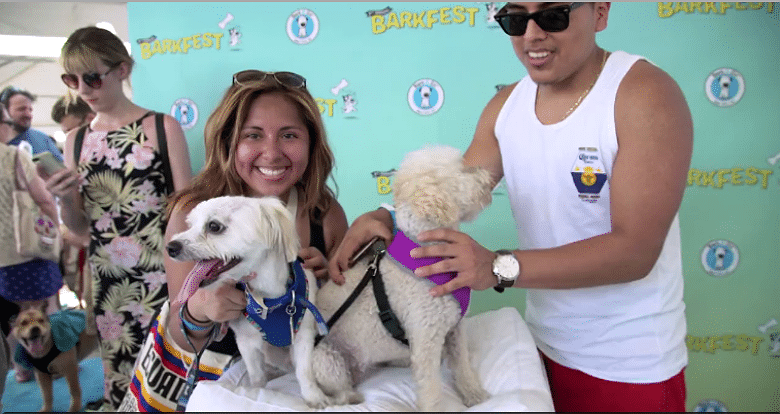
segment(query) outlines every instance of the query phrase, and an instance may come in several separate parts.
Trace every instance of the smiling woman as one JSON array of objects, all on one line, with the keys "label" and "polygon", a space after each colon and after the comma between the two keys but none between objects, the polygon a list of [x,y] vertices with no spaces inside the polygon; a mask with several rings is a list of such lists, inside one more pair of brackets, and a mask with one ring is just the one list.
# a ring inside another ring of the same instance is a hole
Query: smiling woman
[{"label": "smiling woman", "polygon": [[[307,89],[305,78],[294,73],[247,70],[236,73],[230,86],[205,126],[206,164],[191,185],[175,194],[168,208],[169,215],[166,242],[189,228],[186,218],[193,209],[207,200],[223,196],[259,197],[272,196],[280,199],[291,213],[302,248],[297,253],[306,268],[311,270],[319,279],[327,278],[327,260],[337,248],[347,228],[346,214],[326,182],[331,177],[334,161],[317,104]],[[167,360],[170,367],[171,352],[162,353],[151,344],[163,342],[165,347],[192,358],[177,363],[184,366],[183,370],[169,370],[167,375],[178,377],[177,382],[184,385],[171,393],[157,394],[154,385],[149,382],[149,366],[141,364],[137,366],[132,389],[121,410],[145,410],[149,407],[174,409],[185,405],[197,378],[216,379],[237,349],[232,330],[219,342],[211,342],[213,332],[218,323],[231,321],[243,315],[247,299],[245,293],[229,283],[206,288],[184,283],[198,273],[209,272],[214,266],[198,266],[192,261],[175,261],[166,255],[165,267],[170,297],[181,297],[182,301],[168,301],[154,323],[156,327],[144,348],[149,360]],[[196,361],[195,376],[185,377],[192,360]],[[171,254],[178,255],[174,243],[170,243]]]}]

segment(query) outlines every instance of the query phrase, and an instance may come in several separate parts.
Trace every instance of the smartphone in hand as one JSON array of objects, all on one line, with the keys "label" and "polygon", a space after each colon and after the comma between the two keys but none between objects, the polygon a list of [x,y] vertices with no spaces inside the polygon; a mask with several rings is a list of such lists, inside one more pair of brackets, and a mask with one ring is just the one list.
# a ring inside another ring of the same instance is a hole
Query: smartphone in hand
[{"label": "smartphone in hand", "polygon": [[357,252],[349,259],[348,263],[348,267],[352,267],[364,256],[368,253],[371,252],[377,253],[378,252],[386,249],[384,240],[378,236],[375,236]]},{"label": "smartphone in hand", "polygon": [[48,175],[52,175],[58,171],[62,169],[66,168],[62,161],[59,160],[51,153],[47,151],[34,155],[32,158],[36,165],[42,165],[45,171]]}]

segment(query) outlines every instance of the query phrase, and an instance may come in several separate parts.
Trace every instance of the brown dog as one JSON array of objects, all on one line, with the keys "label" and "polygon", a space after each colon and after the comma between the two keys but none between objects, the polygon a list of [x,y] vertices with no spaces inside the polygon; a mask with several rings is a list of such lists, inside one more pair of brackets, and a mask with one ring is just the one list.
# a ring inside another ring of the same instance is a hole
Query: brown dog
[{"label": "brown dog", "polygon": [[[23,309],[12,322],[12,333],[26,352],[25,359],[35,367],[35,376],[41,390],[43,405],[40,412],[51,412],[53,407],[53,376],[64,376],[67,380],[71,397],[70,412],[76,412],[81,411],[81,388],[79,382],[78,363],[96,348],[98,344],[97,335],[87,333],[86,329],[81,328],[81,321],[74,324],[80,328],[55,328],[57,335],[52,335],[52,323],[59,324],[68,324],[62,320],[83,318],[84,312],[75,310],[63,310],[50,317],[42,309],[35,307]],[[61,336],[58,332],[65,332]],[[65,346],[70,348],[62,350]],[[76,341],[75,346],[71,345]]]}]

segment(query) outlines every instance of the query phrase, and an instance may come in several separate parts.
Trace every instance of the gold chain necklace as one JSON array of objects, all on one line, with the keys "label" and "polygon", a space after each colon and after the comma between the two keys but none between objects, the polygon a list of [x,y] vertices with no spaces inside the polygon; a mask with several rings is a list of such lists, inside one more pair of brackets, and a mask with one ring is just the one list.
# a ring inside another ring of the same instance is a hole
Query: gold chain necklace
[{"label": "gold chain necklace", "polygon": [[599,71],[593,81],[585,90],[580,96],[576,102],[571,106],[565,114],[562,119],[566,119],[579,105],[584,98],[590,91],[597,81],[605,65],[609,52],[605,51],[600,67]]}]

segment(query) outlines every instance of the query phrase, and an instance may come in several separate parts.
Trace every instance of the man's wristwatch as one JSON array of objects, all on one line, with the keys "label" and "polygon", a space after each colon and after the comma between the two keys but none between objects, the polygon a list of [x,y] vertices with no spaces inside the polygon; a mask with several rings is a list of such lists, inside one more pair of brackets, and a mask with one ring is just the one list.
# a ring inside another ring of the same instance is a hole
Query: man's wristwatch
[{"label": "man's wristwatch", "polygon": [[497,257],[493,260],[493,273],[497,278],[498,282],[494,289],[499,292],[503,292],[505,288],[512,287],[519,276],[521,272],[521,267],[519,262],[512,252],[508,250],[496,250]]}]

